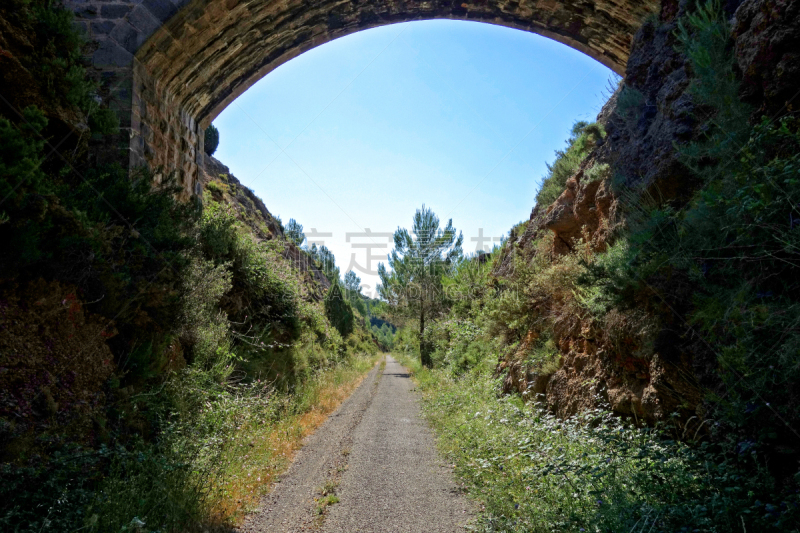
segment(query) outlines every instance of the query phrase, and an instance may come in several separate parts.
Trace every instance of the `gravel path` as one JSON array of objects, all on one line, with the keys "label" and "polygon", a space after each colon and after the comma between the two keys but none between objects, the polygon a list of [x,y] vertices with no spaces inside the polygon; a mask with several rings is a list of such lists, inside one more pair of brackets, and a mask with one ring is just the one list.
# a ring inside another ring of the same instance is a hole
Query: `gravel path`
[{"label": "gravel path", "polygon": [[[421,418],[411,379],[404,368],[388,355],[382,374],[377,366],[353,394],[309,439],[290,468],[270,494],[264,498],[260,510],[249,518],[239,531],[249,533],[290,533],[313,530],[328,533],[416,533],[463,532],[463,526],[470,517],[471,504],[458,492],[449,468],[438,458],[430,429]],[[339,502],[322,508],[317,500],[323,499],[322,486],[337,497]]]}]

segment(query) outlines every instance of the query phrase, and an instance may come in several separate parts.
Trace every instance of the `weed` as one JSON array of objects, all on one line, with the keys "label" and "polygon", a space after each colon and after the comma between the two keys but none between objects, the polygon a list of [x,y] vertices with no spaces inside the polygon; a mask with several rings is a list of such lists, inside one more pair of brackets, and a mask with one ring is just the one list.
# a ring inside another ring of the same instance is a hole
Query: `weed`
[{"label": "weed", "polygon": [[587,182],[601,181],[605,180],[609,178],[611,174],[611,170],[609,165],[605,163],[601,163],[594,165],[585,171],[584,177]]},{"label": "weed", "polygon": [[[440,370],[430,370],[415,366],[414,378],[423,392],[423,412],[439,435],[439,447],[456,466],[455,470],[470,494],[485,506],[476,531],[541,532],[568,531],[703,531],[734,531],[745,522],[748,531],[790,531],[799,511],[797,494],[782,500],[771,499],[772,484],[754,455],[749,453],[729,458],[719,447],[706,443],[694,447],[671,440],[664,429],[637,428],[600,409],[562,421],[513,396],[497,396],[499,383],[489,372],[477,370],[458,378]],[[403,362],[414,366],[414,361],[405,358]]]},{"label": "weed", "polygon": [[320,515],[324,515],[327,510],[327,507],[335,504],[340,502],[338,497],[334,494],[330,494],[316,500],[317,504],[317,513]]},{"label": "weed", "polygon": [[552,165],[548,164],[548,173],[542,179],[536,198],[536,204],[543,208],[554,202],[564,190],[567,180],[574,175],[583,159],[594,147],[597,141],[606,135],[601,125],[579,121],[574,124],[565,149],[556,151],[556,160]]}]

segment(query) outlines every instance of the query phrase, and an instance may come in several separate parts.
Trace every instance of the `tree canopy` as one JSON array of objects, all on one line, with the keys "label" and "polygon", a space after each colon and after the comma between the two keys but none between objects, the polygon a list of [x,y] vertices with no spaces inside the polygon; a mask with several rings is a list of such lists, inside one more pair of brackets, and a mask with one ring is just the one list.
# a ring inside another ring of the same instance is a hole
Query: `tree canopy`
[{"label": "tree canopy", "polygon": [[415,214],[411,231],[404,228],[398,228],[394,235],[394,247],[388,259],[390,270],[382,263],[377,266],[381,280],[380,295],[397,309],[419,319],[420,351],[423,364],[430,365],[430,355],[424,344],[423,338],[426,318],[433,316],[443,308],[444,296],[442,289],[442,279],[451,266],[462,257],[463,236],[453,226],[451,218],[444,228],[440,228],[440,220],[432,210],[424,205]]},{"label": "tree canopy", "polygon": [[284,234],[287,240],[293,243],[297,246],[302,245],[306,238],[303,232],[303,225],[298,223],[295,219],[291,218],[284,228]]}]

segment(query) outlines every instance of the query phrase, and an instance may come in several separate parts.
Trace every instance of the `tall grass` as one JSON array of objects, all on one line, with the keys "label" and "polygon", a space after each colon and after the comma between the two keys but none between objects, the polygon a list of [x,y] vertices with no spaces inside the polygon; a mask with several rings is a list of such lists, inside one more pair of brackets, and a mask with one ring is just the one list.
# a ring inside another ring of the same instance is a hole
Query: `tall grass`
[{"label": "tall grass", "polygon": [[753,453],[730,457],[711,444],[691,445],[675,440],[675,436],[691,439],[696,435],[676,435],[667,424],[659,428],[643,428],[624,422],[600,408],[562,421],[515,396],[500,396],[500,380],[480,368],[456,378],[446,370],[425,370],[414,358],[401,356],[402,363],[411,368],[423,394],[423,412],[437,433],[440,449],[452,463],[463,487],[482,507],[473,531],[486,532],[666,532],[799,531],[800,499],[796,494],[777,501],[771,499],[774,488],[767,476],[743,476],[747,469],[765,470]]},{"label": "tall grass", "polygon": [[282,394],[264,382],[227,387],[209,395],[209,384],[193,382],[198,376],[184,375],[170,385],[189,394],[203,395],[205,399],[193,418],[182,417],[169,424],[156,447],[142,443],[140,449],[116,454],[92,504],[87,508],[84,526],[87,531],[123,531],[144,528],[148,531],[201,531],[210,527],[234,525],[247,512],[253,509],[275,480],[288,466],[303,440],[323,422],[359,384],[376,361],[377,356],[357,356],[316,372],[299,386],[293,394]]}]

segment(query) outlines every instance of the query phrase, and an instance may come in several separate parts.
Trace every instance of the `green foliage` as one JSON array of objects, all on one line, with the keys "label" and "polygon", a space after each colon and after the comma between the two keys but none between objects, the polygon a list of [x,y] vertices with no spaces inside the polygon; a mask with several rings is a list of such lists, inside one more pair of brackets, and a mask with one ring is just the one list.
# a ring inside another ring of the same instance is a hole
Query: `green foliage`
[{"label": "green foliage", "polygon": [[298,322],[297,281],[283,274],[277,260],[278,251],[270,249],[269,244],[256,242],[237,220],[232,209],[211,200],[207,205],[199,226],[200,248],[204,256],[218,264],[229,263],[232,274],[233,290],[243,298],[246,309],[229,309],[229,313],[239,322],[243,323],[242,330],[249,330],[256,323],[269,323],[280,330],[275,332],[293,339],[298,333]]},{"label": "green foliage", "polygon": [[[326,318],[323,306],[310,298],[300,276],[283,257],[285,243],[276,240],[259,243],[236,218],[235,212],[206,195],[205,208],[195,199],[184,202],[175,199],[182,190],[167,174],[111,166],[84,169],[76,155],[77,172],[59,167],[59,159],[45,156],[46,113],[29,107],[18,124],[0,116],[0,239],[5,245],[0,264],[3,293],[19,300],[15,287],[53,287],[67,294],[58,309],[29,314],[32,335],[46,336],[60,330],[50,321],[64,315],[77,322],[79,309],[103,350],[97,394],[85,392],[89,376],[74,371],[66,384],[52,379],[41,403],[46,409],[28,414],[37,432],[14,431],[15,421],[0,410],[0,529],[6,531],[178,531],[207,529],[211,518],[226,520],[225,512],[213,506],[233,498],[226,488],[247,457],[232,441],[247,436],[261,443],[280,424],[313,407],[328,376],[350,376],[365,369],[363,355],[377,351],[361,322],[345,340]],[[83,40],[72,30],[71,15],[51,2],[14,0],[10,16],[29,30],[33,52],[22,60],[42,84],[53,106],[80,108],[96,135],[111,133],[117,122],[112,112],[97,107],[96,85],[88,81],[79,62]],[[64,403],[83,405],[81,416],[66,417],[53,398],[65,398],[71,387],[85,396],[73,395]],[[79,352],[70,357],[85,367],[95,360]],[[19,306],[35,309],[30,297]],[[4,370],[4,382],[17,387]],[[3,398],[14,398],[14,391],[4,391]],[[43,375],[53,368],[36,368]]]},{"label": "green foliage", "polygon": [[468,319],[444,319],[431,324],[425,331],[425,339],[432,348],[431,358],[434,367],[448,368],[454,375],[460,375],[471,370],[485,362],[492,364],[496,361],[497,349],[497,341],[487,337],[479,325]]},{"label": "green foliage", "polygon": [[[53,173],[42,166],[44,146],[25,126],[18,129],[0,118],[0,142],[5,150],[0,155],[0,188],[6,196],[0,233],[7,250],[0,261],[0,276],[24,282],[41,277],[60,280],[75,286],[87,300],[95,299],[99,302],[93,310],[116,322],[119,333],[111,342],[121,360],[128,360],[127,352],[162,343],[170,334],[167,324],[178,308],[179,300],[174,288],[186,260],[183,254],[190,246],[198,212],[194,203],[177,203],[174,197],[176,190],[168,178],[156,187],[152,174],[142,171],[132,176],[118,166],[88,170],[79,176],[69,173]],[[145,356],[149,363],[128,368],[130,380],[147,374],[151,365],[159,366],[159,354],[151,353]],[[45,124],[42,115],[30,108],[26,113],[35,129]]]},{"label": "green foliage", "polygon": [[643,108],[646,104],[644,95],[637,89],[628,85],[623,84],[622,88],[619,93],[614,111],[615,115],[621,119],[628,132],[632,134],[636,133],[636,127],[643,110]]},{"label": "green foliage", "polygon": [[462,258],[454,263],[442,280],[444,291],[451,304],[451,315],[464,318],[473,317],[481,311],[485,298],[494,293],[490,285],[490,276],[497,254],[491,254],[483,254]]},{"label": "green foliage", "polygon": [[590,124],[583,121],[579,121],[574,124],[565,149],[556,151],[556,158],[553,163],[547,165],[548,171],[547,175],[543,177],[536,198],[536,204],[543,208],[554,202],[564,190],[568,179],[576,173],[580,164],[586,156],[594,147],[597,141],[605,136],[605,132],[599,124]]},{"label": "green foliage", "polygon": [[437,216],[423,205],[422,209],[418,210],[415,215],[411,232],[405,229],[398,229],[393,236],[395,246],[389,258],[390,271],[380,262],[378,270],[381,280],[381,296],[397,308],[419,319],[420,343],[420,352],[425,364],[432,364],[424,336],[426,315],[430,320],[441,308],[443,303],[442,280],[448,270],[461,258],[463,237],[460,233],[457,235],[450,219],[444,229],[440,229],[440,222]]},{"label": "green foliage", "polygon": [[392,326],[385,322],[384,322],[379,326],[376,324],[371,325],[370,331],[380,346],[385,351],[389,351],[393,348],[395,337],[395,331]]},{"label": "green foliage", "polygon": [[219,145],[219,132],[217,128],[211,123],[206,129],[204,133],[204,149],[205,153],[209,156],[213,156],[217,149]]},{"label": "green foliage", "polygon": [[720,367],[717,395],[718,417],[745,434],[765,442],[792,441],[799,439],[792,429],[799,421],[796,414],[800,399],[792,392],[800,387],[800,340],[793,325],[800,311],[797,285],[800,263],[795,219],[800,198],[800,129],[794,120],[788,119],[775,126],[766,122],[754,128],[747,143],[738,151],[736,166],[723,172],[716,168],[711,174],[721,176],[708,182],[697,194],[692,204],[681,210],[642,206],[629,241],[612,249],[614,255],[590,267],[592,286],[602,288],[593,301],[605,300],[605,308],[625,306],[645,292],[667,302],[674,301],[676,292],[693,295],[684,328],[702,340],[696,348],[698,358]]},{"label": "green foliage", "polygon": [[298,247],[302,245],[306,238],[303,232],[303,226],[295,221],[295,219],[291,218],[286,226],[285,225],[284,232],[285,236],[288,241],[293,243]]},{"label": "green foliage", "polygon": [[18,128],[0,116],[0,198],[4,199],[0,221],[5,224],[31,210],[35,212],[41,209],[37,196],[54,192],[45,172],[41,168],[44,161],[43,151],[45,142],[40,134],[47,124],[47,119],[36,107],[28,107],[23,111],[24,119],[23,124]]},{"label": "green foliage", "polygon": [[312,258],[322,271],[326,277],[331,283],[338,282],[340,273],[340,271],[335,262],[335,258],[333,254],[327,247],[323,245],[318,248],[316,244],[312,244],[312,246],[307,250]]},{"label": "green foliage", "polygon": [[72,11],[63,8],[62,3],[56,0],[37,0],[23,1],[15,0],[10,13],[16,24],[27,30],[33,45],[30,53],[20,57],[24,66],[29,69],[45,95],[60,106],[77,108],[84,114],[93,133],[101,135],[115,133],[119,125],[115,114],[107,108],[102,108],[97,100],[98,84],[87,77],[83,58],[87,44],[85,37],[77,31],[73,23],[74,17]]},{"label": "green foliage", "polygon": [[679,40],[679,49],[689,58],[693,73],[690,90],[698,107],[696,112],[700,120],[708,121],[709,127],[704,137],[682,149],[683,161],[700,177],[706,180],[722,178],[728,167],[736,159],[726,159],[737,153],[750,136],[750,114],[752,109],[739,98],[740,84],[735,71],[735,59],[731,49],[731,28],[719,0],[710,0],[698,3],[697,7],[679,22],[676,34]]},{"label": "green foliage", "polygon": [[695,73],[691,88],[698,110],[711,120],[703,138],[681,149],[682,160],[696,174],[699,187],[690,203],[678,209],[645,195],[627,193],[622,202],[628,230],[607,252],[587,261],[577,294],[583,306],[600,320],[611,338],[634,334],[642,341],[639,356],[651,352],[656,332],[668,323],[682,335],[681,349],[690,351],[707,391],[707,417],[713,420],[721,452],[734,456],[744,448],[757,451],[758,460],[773,465],[770,473],[778,479],[775,498],[797,491],[797,465],[786,464],[782,446],[800,446],[799,426],[800,388],[800,339],[796,326],[800,310],[800,262],[797,224],[800,201],[800,125],[795,117],[749,125],[749,108],[738,100],[738,83],[735,77],[728,22],[716,2],[702,4],[679,25],[678,37]]},{"label": "green foliage", "polygon": [[348,336],[353,330],[354,324],[354,317],[352,308],[341,288],[339,283],[334,283],[327,292],[325,298],[325,309],[326,315],[331,323],[339,332],[344,337]]},{"label": "green foliage", "polygon": [[608,164],[602,163],[600,164],[596,164],[591,167],[584,172],[584,177],[587,182],[601,181],[607,179],[610,175],[610,168]]},{"label": "green foliage", "polygon": [[182,325],[182,344],[191,350],[191,359],[194,366],[205,370],[212,369],[224,379],[226,375],[217,366],[229,364],[231,357],[231,340],[229,335],[230,325],[226,314],[218,307],[222,297],[232,289],[232,274],[227,263],[215,265],[213,261],[207,261],[195,257],[184,275]]},{"label": "green foliage", "polygon": [[211,181],[206,184],[206,189],[211,192],[213,193],[222,194],[224,190],[225,190],[221,184],[216,181]]},{"label": "green foliage", "polygon": [[411,328],[406,327],[402,327],[397,329],[396,333],[393,340],[393,352],[404,356],[410,361],[414,361],[415,365],[420,365],[419,336],[418,332]]},{"label": "green foliage", "polygon": [[647,532],[696,531],[700,532],[747,531],[796,531],[800,502],[796,493],[782,498],[774,496],[774,485],[751,448],[744,447],[739,455],[730,455],[711,443],[690,446],[671,439],[669,425],[658,429],[637,428],[599,409],[562,421],[513,396],[498,396],[499,383],[488,369],[478,369],[458,379],[443,370],[425,370],[412,358],[403,362],[411,365],[424,396],[423,411],[440,436],[440,448],[453,463],[467,490],[485,507],[475,531],[540,532],[570,531]]}]

